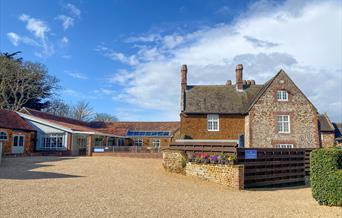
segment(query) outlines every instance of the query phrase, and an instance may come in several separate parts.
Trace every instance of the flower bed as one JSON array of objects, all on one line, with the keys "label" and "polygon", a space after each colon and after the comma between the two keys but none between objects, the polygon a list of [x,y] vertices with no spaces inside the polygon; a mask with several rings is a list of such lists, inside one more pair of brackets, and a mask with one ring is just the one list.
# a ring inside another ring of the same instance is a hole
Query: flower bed
[{"label": "flower bed", "polygon": [[215,154],[209,155],[211,154],[205,153],[187,153],[187,159],[190,163],[191,162],[206,164],[231,164],[231,165],[235,163],[236,161],[236,155],[234,154],[230,154],[220,153],[219,155]]}]

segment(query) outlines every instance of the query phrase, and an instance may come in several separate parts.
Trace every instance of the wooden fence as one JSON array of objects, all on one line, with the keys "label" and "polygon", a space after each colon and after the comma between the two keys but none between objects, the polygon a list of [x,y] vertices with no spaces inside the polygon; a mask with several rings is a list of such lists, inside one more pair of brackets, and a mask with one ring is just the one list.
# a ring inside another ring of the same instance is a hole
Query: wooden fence
[{"label": "wooden fence", "polygon": [[[309,167],[310,162],[309,157],[309,152],[312,150],[306,149],[294,149],[272,148],[237,148],[237,164],[244,164],[244,184],[245,188],[259,187],[279,185],[304,184],[310,168]],[[255,153],[256,158],[248,158],[245,152]]]},{"label": "wooden fence", "polygon": [[225,143],[219,143],[211,144],[213,143],[188,144],[172,143],[169,149],[183,151],[187,153],[196,153],[200,152],[211,153],[233,153],[237,156],[236,164],[240,164],[244,165],[244,184],[245,188],[263,187],[283,185],[304,184],[307,176],[309,176],[310,170],[310,153],[313,149],[304,149],[299,148],[295,149],[273,148],[237,148],[236,146]]}]

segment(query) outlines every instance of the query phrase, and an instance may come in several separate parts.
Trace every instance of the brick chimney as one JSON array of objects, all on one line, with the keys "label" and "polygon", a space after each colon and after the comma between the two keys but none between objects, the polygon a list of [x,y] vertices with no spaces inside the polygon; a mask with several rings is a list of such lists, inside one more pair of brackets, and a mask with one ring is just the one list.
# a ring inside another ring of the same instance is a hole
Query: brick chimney
[{"label": "brick chimney", "polygon": [[243,91],[243,66],[242,64],[238,64],[236,67],[236,89],[239,91]]},{"label": "brick chimney", "polygon": [[185,99],[187,83],[187,65],[183,64],[181,68],[181,111],[182,113],[185,109]]}]

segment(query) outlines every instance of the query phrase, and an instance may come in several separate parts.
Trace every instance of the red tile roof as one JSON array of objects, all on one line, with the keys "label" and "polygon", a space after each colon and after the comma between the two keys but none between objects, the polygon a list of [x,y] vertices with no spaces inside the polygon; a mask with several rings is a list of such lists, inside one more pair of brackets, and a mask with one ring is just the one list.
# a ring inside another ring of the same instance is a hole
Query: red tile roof
[{"label": "red tile roof", "polygon": [[146,131],[169,131],[172,133],[176,131],[179,127],[179,122],[105,122],[107,123],[101,122],[90,122],[90,123],[77,120],[70,118],[53,115],[48,113],[35,110],[27,108],[25,108],[20,111],[22,112],[47,121],[76,131],[99,132],[116,135],[117,136],[126,136],[127,130]]},{"label": "red tile roof", "polygon": [[173,134],[179,127],[180,123],[178,122],[108,122],[104,123],[98,122],[92,122],[91,125],[92,127],[104,132],[122,136],[125,136],[128,130],[135,131],[169,131]]},{"label": "red tile roof", "polygon": [[32,126],[21,117],[15,112],[2,109],[0,109],[0,128],[14,129],[30,131],[35,131]]}]

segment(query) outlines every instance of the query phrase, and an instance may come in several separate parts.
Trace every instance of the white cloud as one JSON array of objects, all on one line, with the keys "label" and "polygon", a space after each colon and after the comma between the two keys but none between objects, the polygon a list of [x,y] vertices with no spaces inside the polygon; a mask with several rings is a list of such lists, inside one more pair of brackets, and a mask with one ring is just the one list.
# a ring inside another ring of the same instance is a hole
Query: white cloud
[{"label": "white cloud", "polygon": [[[53,45],[49,40],[47,34],[50,30],[47,24],[41,20],[34,18],[30,17],[29,15],[23,14],[19,16],[19,20],[20,20],[25,23],[26,23],[26,29],[33,34],[33,35],[36,40],[34,40],[28,37],[25,37],[15,38],[18,39],[17,43],[20,41],[24,43],[33,45],[42,48],[42,52],[35,52],[37,56],[41,56],[40,57],[52,55],[54,53],[54,49]],[[12,37],[12,41],[13,39],[13,33],[12,36],[8,37]]]},{"label": "white cloud", "polygon": [[[113,81],[126,85],[122,93],[118,95],[113,99],[119,99],[141,107],[161,110],[160,115],[156,119],[164,119],[165,114],[174,119],[179,119],[180,79],[180,64],[188,64],[188,80],[190,84],[224,84],[227,79],[234,79],[234,70],[237,63],[244,63],[244,78],[249,79],[254,79],[259,83],[263,83],[274,75],[280,68],[284,69],[317,107],[320,112],[327,111],[333,120],[342,121],[341,113],[342,109],[342,68],[341,64],[342,56],[342,7],[337,1],[313,2],[306,2],[288,1],[278,5],[270,4],[260,1],[252,5],[250,9],[236,19],[234,23],[217,25],[200,29],[186,34],[177,33],[161,36],[153,34],[137,36],[129,41],[135,45],[140,42],[135,53],[129,55],[114,51],[109,48],[104,49],[108,58],[128,64],[132,70],[120,72],[113,76]],[[134,59],[134,64],[128,60]]]},{"label": "white cloud", "polygon": [[68,75],[76,79],[85,80],[86,80],[89,78],[84,74],[76,72],[68,72]]},{"label": "white cloud", "polygon": [[72,16],[80,18],[81,12],[81,10],[74,5],[69,3],[66,5],[67,10],[68,9]]},{"label": "white cloud", "polygon": [[69,41],[69,39],[68,38],[64,36],[61,40],[61,41],[63,44],[67,44]]},{"label": "white cloud", "polygon": [[63,29],[66,30],[70,27],[72,27],[74,24],[74,18],[64,15],[58,15],[56,19],[61,21],[62,23]]},{"label": "white cloud", "polygon": [[20,40],[20,36],[13,32],[9,32],[11,33],[7,33],[7,35],[10,41],[14,46],[18,46],[18,44]]},{"label": "white cloud", "polygon": [[138,64],[139,62],[137,57],[136,56],[136,55],[127,56],[124,54],[120,52],[117,52],[104,46],[98,46],[95,50],[101,53],[105,56],[113,60],[123,62],[121,63],[127,64],[133,66]]},{"label": "white cloud", "polygon": [[96,94],[105,95],[111,95],[115,92],[111,89],[102,88],[94,90],[95,95]]},{"label": "white cloud", "polygon": [[18,46],[21,43],[27,44],[28,45],[39,46],[39,43],[36,41],[28,37],[18,35],[18,34],[13,32],[9,32],[8,34],[7,32],[7,36],[10,41],[14,46]]},{"label": "white cloud", "polygon": [[32,18],[29,16],[25,14],[22,14],[19,18],[21,21],[26,22],[26,29],[33,33],[38,38],[42,38],[42,39],[46,37],[45,34],[46,32],[50,31],[49,27],[42,21],[38,19]]}]

